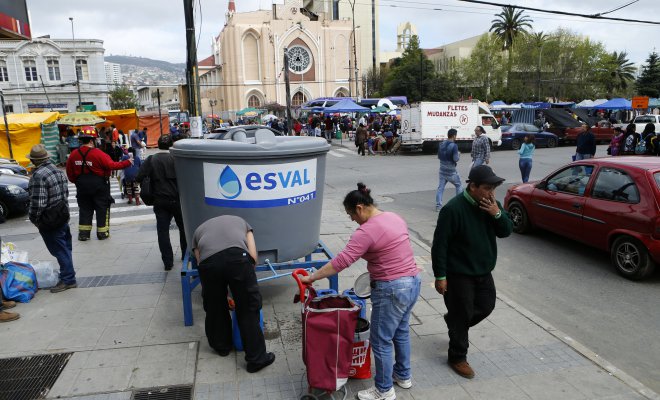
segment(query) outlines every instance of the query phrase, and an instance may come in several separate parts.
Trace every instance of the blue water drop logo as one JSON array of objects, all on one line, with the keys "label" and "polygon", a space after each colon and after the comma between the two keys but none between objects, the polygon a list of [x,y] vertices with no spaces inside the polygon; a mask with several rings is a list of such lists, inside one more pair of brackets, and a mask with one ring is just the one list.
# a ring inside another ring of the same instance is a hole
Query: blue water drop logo
[{"label": "blue water drop logo", "polygon": [[238,177],[235,173],[230,167],[231,166],[226,166],[221,173],[219,179],[218,183],[220,191],[223,196],[228,199],[234,199],[240,195],[242,190],[240,181]]}]

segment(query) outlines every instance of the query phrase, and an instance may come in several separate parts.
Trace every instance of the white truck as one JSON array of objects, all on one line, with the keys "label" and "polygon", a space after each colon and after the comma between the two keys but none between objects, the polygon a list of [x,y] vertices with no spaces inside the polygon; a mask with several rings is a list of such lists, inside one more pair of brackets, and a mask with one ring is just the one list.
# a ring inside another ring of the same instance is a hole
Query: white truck
[{"label": "white truck", "polygon": [[[649,114],[645,115],[639,115],[634,118],[632,122],[635,124],[637,133],[642,133],[646,125],[649,123],[653,124],[655,127],[655,132],[660,132],[660,115]],[[621,127],[625,131],[628,124],[616,124],[615,127]]]},{"label": "white truck", "polygon": [[498,122],[490,112],[487,105],[480,102],[475,101],[471,102],[424,102],[413,104],[408,107],[404,106],[401,110],[401,146],[405,149],[410,150],[421,149],[425,151],[435,151],[440,142],[446,139],[448,130],[452,128],[457,130],[457,136],[456,141],[461,151],[470,151],[475,136],[474,132],[475,126],[482,126],[485,130],[491,145],[496,147],[501,145],[501,133]]}]

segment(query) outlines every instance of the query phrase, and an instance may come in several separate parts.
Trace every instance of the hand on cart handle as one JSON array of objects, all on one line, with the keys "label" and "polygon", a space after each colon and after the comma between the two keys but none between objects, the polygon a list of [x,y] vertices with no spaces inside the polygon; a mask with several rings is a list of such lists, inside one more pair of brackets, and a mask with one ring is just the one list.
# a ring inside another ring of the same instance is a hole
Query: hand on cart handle
[{"label": "hand on cart handle", "polygon": [[299,290],[299,299],[301,303],[304,302],[306,289],[307,287],[311,286],[311,282],[309,280],[309,274],[307,270],[303,269],[297,269],[292,272],[293,279],[294,278],[298,284]]}]

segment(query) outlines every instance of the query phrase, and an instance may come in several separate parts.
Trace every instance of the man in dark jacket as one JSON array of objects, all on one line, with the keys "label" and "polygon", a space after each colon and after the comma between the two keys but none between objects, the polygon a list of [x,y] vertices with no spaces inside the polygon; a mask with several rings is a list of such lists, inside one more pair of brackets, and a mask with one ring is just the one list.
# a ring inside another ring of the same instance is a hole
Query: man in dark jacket
[{"label": "man in dark jacket", "polygon": [[585,130],[577,136],[577,143],[575,159],[576,161],[580,160],[593,158],[595,154],[596,150],[596,146],[595,137],[591,129],[587,124],[583,124],[582,127]]},{"label": "man in dark jacket", "polygon": [[512,223],[509,217],[495,197],[495,189],[505,180],[496,175],[489,166],[481,165],[475,167],[470,171],[466,191],[450,200],[441,210],[437,222],[432,245],[432,266],[435,278],[435,290],[443,296],[448,312],[444,317],[449,330],[448,363],[455,372],[463,377],[470,379],[474,377],[474,372],[467,361],[467,354],[469,342],[468,330],[489,316],[495,307],[496,293],[492,272],[497,260],[497,249],[496,238],[508,237],[512,231]]},{"label": "man in dark jacket", "polygon": [[169,148],[173,145],[172,136],[163,134],[158,141],[158,148],[168,152],[160,152],[147,158],[140,168],[135,181],[141,182],[146,176],[150,177],[152,193],[155,198],[153,208],[156,218],[158,242],[165,271],[171,270],[174,262],[173,252],[170,239],[169,228],[173,217],[179,230],[181,253],[183,258],[187,245],[183,222],[173,156],[169,152]]},{"label": "man in dark jacket", "polygon": [[448,182],[453,184],[456,190],[456,195],[459,195],[463,190],[462,184],[456,168],[458,162],[460,157],[458,147],[455,142],[457,134],[457,130],[452,128],[447,132],[447,140],[445,140],[439,145],[438,154],[438,159],[440,160],[439,181],[439,185],[436,194],[436,211],[440,211],[442,207],[442,200],[445,187]]}]

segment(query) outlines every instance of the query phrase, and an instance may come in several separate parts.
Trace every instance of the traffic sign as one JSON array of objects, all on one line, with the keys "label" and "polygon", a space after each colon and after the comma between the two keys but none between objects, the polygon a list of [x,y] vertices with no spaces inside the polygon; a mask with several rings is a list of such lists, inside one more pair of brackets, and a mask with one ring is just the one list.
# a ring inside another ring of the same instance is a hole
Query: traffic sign
[{"label": "traffic sign", "polygon": [[644,96],[641,96],[637,97],[633,97],[631,103],[633,109],[647,109],[649,106],[649,97]]}]

